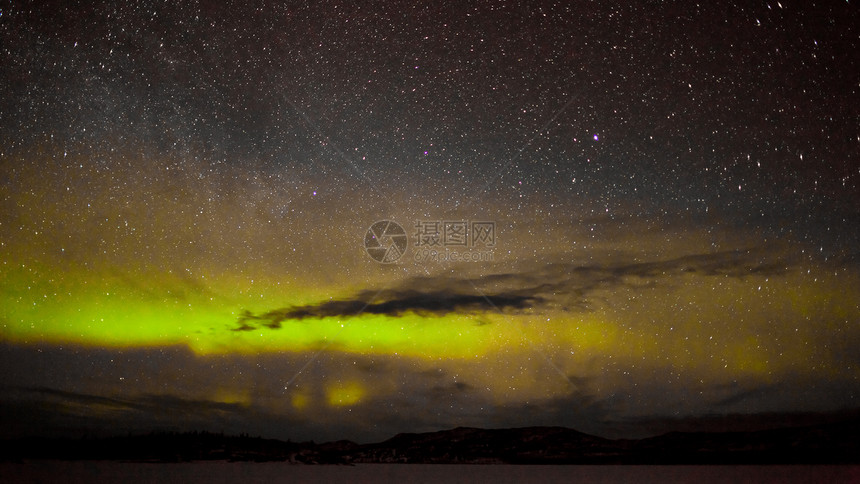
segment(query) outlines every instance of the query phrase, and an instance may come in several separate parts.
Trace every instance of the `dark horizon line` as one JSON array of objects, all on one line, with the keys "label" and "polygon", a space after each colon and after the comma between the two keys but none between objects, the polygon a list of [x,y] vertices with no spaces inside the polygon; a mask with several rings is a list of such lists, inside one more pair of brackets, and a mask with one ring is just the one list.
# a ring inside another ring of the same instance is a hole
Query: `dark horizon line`
[{"label": "dark horizon line", "polygon": [[774,427],[756,430],[698,431],[670,431],[653,437],[609,439],[561,426],[533,426],[510,428],[457,427],[444,430],[415,433],[400,433],[380,442],[361,444],[348,440],[294,442],[246,434],[229,435],[202,430],[189,431],[153,430],[146,434],[117,435],[110,437],[21,437],[13,439],[0,439],[9,450],[0,461],[22,461],[30,459],[71,460],[107,460],[161,462],[182,462],[216,460],[268,462],[275,461],[310,464],[398,463],[601,464],[860,464],[860,442],[855,438],[860,428],[860,408],[830,413],[831,420],[812,424]]}]

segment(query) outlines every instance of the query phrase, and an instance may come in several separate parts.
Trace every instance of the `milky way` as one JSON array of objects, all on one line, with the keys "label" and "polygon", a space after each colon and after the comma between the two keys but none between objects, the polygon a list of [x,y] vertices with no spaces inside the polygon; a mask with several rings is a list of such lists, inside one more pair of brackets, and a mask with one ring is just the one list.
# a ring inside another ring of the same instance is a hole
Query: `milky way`
[{"label": "milky way", "polygon": [[[608,5],[604,2],[460,2],[449,6],[388,2],[381,5],[337,1],[260,7],[191,1],[173,5],[135,3],[10,5],[0,8],[0,364],[0,411],[5,435],[92,435],[169,429],[247,432],[280,438],[374,440],[403,431],[560,424],[606,436],[636,436],[698,425],[715,416],[747,424],[780,415],[821,415],[858,406],[860,351],[860,110],[860,13],[852,2],[792,2]],[[379,230],[376,221],[393,221],[406,233]]]}]

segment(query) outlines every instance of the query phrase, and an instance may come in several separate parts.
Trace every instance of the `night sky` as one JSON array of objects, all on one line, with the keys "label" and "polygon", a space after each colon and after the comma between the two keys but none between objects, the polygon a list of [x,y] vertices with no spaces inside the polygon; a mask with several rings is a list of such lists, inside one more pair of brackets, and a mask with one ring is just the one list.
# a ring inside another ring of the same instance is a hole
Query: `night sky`
[{"label": "night sky", "polygon": [[109,435],[156,430],[210,430],[297,440],[380,440],[398,433],[452,428],[562,425],[603,436],[634,437],[681,429],[711,429],[808,421],[860,406],[860,8],[851,0],[756,2],[466,2],[256,2],[40,2],[0,7],[0,437]]}]

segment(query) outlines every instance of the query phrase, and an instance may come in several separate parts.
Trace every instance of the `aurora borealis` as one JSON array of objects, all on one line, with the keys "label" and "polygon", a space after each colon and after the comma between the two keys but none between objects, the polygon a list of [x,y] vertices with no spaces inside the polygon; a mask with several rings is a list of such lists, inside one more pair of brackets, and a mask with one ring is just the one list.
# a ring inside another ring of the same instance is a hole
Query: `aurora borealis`
[{"label": "aurora borealis", "polygon": [[[246,5],[214,2],[5,5],[0,8],[0,327],[0,420],[6,436],[108,434],[166,429],[244,432],[285,439],[383,439],[397,433],[453,428],[561,425],[605,436],[641,436],[680,428],[751,427],[781,419],[808,419],[858,407],[860,387],[860,110],[858,9],[853,2],[651,3],[611,6],[604,2],[335,3]],[[368,228],[386,219],[400,224],[409,236],[406,252],[393,263],[377,263],[366,249]],[[491,255],[467,261],[420,258],[431,250]],[[494,243],[470,238],[478,223],[494,224]],[[444,240],[426,232],[436,222]]]}]

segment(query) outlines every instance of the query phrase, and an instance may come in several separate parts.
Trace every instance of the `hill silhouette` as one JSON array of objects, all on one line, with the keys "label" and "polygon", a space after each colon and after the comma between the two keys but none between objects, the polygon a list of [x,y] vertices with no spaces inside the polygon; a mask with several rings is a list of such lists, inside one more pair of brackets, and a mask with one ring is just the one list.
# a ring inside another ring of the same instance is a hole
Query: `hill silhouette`
[{"label": "hill silhouette", "polygon": [[277,461],[301,464],[410,463],[469,464],[860,464],[860,442],[856,437],[860,428],[860,419],[854,418],[847,421],[808,426],[741,432],[675,432],[643,439],[607,439],[560,427],[534,427],[503,429],[458,428],[428,433],[403,433],[379,443],[361,444],[345,440],[324,443],[283,441],[243,435],[234,436],[205,432],[165,432],[98,439],[53,439],[41,438],[6,440],[5,461],[21,461],[31,459],[144,461],[149,462],[175,462],[217,460],[262,462]]}]

